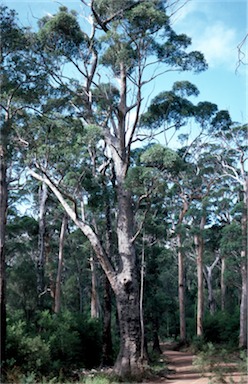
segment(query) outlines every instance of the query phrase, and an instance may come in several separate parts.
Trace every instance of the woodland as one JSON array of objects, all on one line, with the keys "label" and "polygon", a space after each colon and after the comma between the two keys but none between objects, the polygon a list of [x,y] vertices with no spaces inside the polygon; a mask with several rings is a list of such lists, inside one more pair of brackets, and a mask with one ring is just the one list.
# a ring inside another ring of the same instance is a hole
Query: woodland
[{"label": "woodland", "polygon": [[[165,81],[170,72],[201,72],[208,69],[202,52],[190,51],[191,39],[185,34],[176,34],[170,23],[170,16],[180,3],[161,0],[82,0],[85,18],[62,5],[57,13],[40,18],[36,31],[20,23],[16,12],[5,6],[0,6],[1,39],[0,204],[0,228],[1,382],[17,383],[54,382],[72,382],[79,371],[111,366],[116,381],[141,378],[154,356],[161,354],[161,342],[174,339],[180,346],[193,345],[199,350],[209,342],[238,351],[247,349],[247,214],[248,192],[247,155],[247,125],[232,121],[232,117],[209,100],[198,102],[199,89],[188,81],[176,81],[169,90]],[[157,78],[164,83],[164,91],[150,98],[150,93]],[[170,137],[177,137],[180,143],[177,149],[170,147]],[[194,127],[194,139],[183,133],[188,126]]]}]

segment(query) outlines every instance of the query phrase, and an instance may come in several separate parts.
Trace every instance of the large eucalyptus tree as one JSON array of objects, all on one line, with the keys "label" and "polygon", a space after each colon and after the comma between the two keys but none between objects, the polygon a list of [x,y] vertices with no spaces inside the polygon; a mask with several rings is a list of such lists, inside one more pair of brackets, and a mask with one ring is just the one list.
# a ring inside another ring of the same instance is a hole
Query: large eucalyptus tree
[{"label": "large eucalyptus tree", "polygon": [[[198,72],[207,68],[201,52],[188,52],[191,41],[185,34],[178,35],[172,30],[166,8],[166,2],[159,0],[121,0],[115,1],[93,0],[88,4],[82,0],[82,6],[89,23],[81,26],[74,12],[70,12],[63,6],[56,15],[40,20],[40,40],[43,46],[44,57],[49,54],[54,58],[54,70],[48,68],[53,84],[68,95],[63,100],[63,110],[72,115],[71,128],[64,142],[64,154],[68,153],[69,136],[75,145],[76,137],[73,133],[74,120],[79,119],[78,128],[81,123],[81,133],[75,133],[83,138],[85,132],[98,132],[97,141],[82,143],[82,152],[78,147],[73,153],[77,167],[73,168],[75,182],[73,191],[67,185],[70,169],[49,161],[45,167],[42,158],[38,156],[30,162],[30,174],[37,179],[46,183],[56,196],[69,216],[82,231],[90,242],[115,294],[118,312],[120,335],[120,350],[115,365],[115,373],[122,377],[132,376],[142,372],[141,345],[141,329],[139,305],[139,281],[135,241],[140,230],[136,223],[131,191],[127,188],[126,179],[130,164],[130,154],[133,143],[139,139],[138,125],[141,113],[147,102],[147,91],[156,77],[169,71],[184,71],[191,70]],[[90,195],[89,186],[85,177],[85,171],[87,167],[92,170],[92,181],[100,177],[105,178],[107,185],[113,189],[112,195],[116,205],[115,228],[116,249],[115,262],[110,259],[106,248],[101,240],[100,232],[96,218],[85,213],[85,206]],[[55,137],[62,146],[62,133]],[[71,74],[77,69],[77,76],[73,79]],[[84,147],[88,149],[88,156],[86,162],[85,153]],[[52,149],[57,149],[55,139]],[[80,206],[82,215],[77,214]],[[51,108],[49,113],[54,116]],[[63,126],[62,118],[59,123]]]}]

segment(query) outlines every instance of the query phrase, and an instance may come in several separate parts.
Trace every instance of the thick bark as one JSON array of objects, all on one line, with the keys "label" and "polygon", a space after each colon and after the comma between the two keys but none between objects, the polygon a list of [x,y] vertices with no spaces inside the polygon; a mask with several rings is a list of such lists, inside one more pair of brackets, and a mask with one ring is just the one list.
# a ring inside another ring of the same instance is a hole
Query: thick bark
[{"label": "thick bark", "polygon": [[46,211],[46,204],[48,196],[48,192],[46,183],[42,181],[39,191],[39,234],[38,247],[39,251],[36,264],[37,270],[37,285],[38,303],[41,308],[43,304],[43,295],[45,288],[44,277],[45,255],[45,250],[46,246],[45,245],[46,223],[45,219]]},{"label": "thick bark", "polygon": [[114,367],[115,372],[119,377],[137,376],[142,372],[141,357],[141,334],[140,311],[140,296],[138,280],[136,262],[136,256],[133,241],[132,243],[133,220],[133,214],[130,194],[123,186],[118,186],[118,217],[117,224],[118,246],[120,257],[120,261],[119,272],[117,276],[117,283],[114,289],[116,299],[118,314],[120,334],[120,349],[118,357]]},{"label": "thick bark", "polygon": [[116,291],[116,300],[118,313],[120,337],[120,350],[114,367],[114,371],[118,376],[127,378],[136,377],[142,373],[141,354],[141,339],[140,324],[139,301],[139,290],[136,277],[133,279],[129,279],[125,281],[125,279],[120,279],[118,283],[118,287]]},{"label": "thick bark", "polygon": [[8,194],[7,181],[6,151],[6,148],[3,142],[3,138],[1,136],[0,151],[0,314],[1,318],[0,319],[0,379],[4,381],[4,372],[6,344],[6,282],[5,259],[5,232],[6,228],[7,206],[7,198]]},{"label": "thick bark", "polygon": [[64,245],[66,232],[68,220],[66,213],[63,218],[61,227],[59,243],[59,244],[58,265],[55,289],[54,311],[55,313],[59,313],[60,312],[61,304],[61,280],[63,264],[64,250]]},{"label": "thick bark", "polygon": [[180,340],[181,342],[185,342],[186,338],[186,331],[185,310],[185,286],[184,265],[184,257],[182,249],[182,243],[181,234],[179,233],[177,234],[178,256],[178,284],[179,304],[180,326]]}]

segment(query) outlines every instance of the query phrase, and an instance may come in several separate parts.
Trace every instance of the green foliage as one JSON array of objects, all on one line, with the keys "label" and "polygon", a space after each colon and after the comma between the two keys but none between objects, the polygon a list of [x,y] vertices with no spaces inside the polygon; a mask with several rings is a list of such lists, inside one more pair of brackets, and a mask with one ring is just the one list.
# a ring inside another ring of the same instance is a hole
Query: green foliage
[{"label": "green foliage", "polygon": [[[201,372],[203,376],[206,375],[210,379],[209,384],[234,383],[234,382],[231,376],[228,380],[228,373],[238,370],[241,374],[247,372],[247,364],[245,370],[242,369],[242,365],[247,361],[247,357],[241,354],[239,359],[231,354],[225,349],[216,347],[213,343],[209,342],[210,343],[205,344],[201,352],[199,352],[193,361],[193,365]],[[239,382],[240,384],[244,383],[242,376]]]},{"label": "green foliage", "polygon": [[10,372],[15,367],[20,367],[20,373],[34,372],[40,376],[43,374],[52,374],[57,375],[62,371],[65,376],[70,373],[73,368],[80,367],[91,368],[99,365],[101,358],[101,326],[97,321],[90,319],[86,319],[81,315],[71,313],[67,311],[57,315],[50,313],[46,310],[38,314],[36,321],[31,327],[29,323],[16,319],[8,322],[7,355],[8,368]]},{"label": "green foliage", "polygon": [[42,339],[41,335],[32,336],[28,334],[26,325],[24,321],[20,320],[13,324],[8,322],[7,327],[7,342],[6,351],[8,367],[12,368],[15,366],[19,366],[23,372],[34,371],[43,373],[47,373],[47,369],[50,364],[51,355],[50,352],[50,346]]},{"label": "green foliage", "polygon": [[204,320],[204,339],[210,342],[224,344],[229,344],[229,346],[237,346],[238,342],[239,326],[239,312],[237,311],[232,314],[219,311],[213,315],[208,314]]},{"label": "green foliage", "polygon": [[170,171],[176,168],[180,163],[180,159],[177,153],[170,149],[159,144],[155,144],[151,146],[141,155],[141,162],[153,167],[156,167],[161,170],[166,170]]},{"label": "green foliage", "polygon": [[41,28],[38,35],[42,44],[52,53],[68,56],[69,55],[79,55],[79,48],[85,41],[85,36],[81,30],[78,22],[76,18],[75,12],[68,12],[67,8],[62,7],[59,12],[51,17],[45,17],[38,23]]}]

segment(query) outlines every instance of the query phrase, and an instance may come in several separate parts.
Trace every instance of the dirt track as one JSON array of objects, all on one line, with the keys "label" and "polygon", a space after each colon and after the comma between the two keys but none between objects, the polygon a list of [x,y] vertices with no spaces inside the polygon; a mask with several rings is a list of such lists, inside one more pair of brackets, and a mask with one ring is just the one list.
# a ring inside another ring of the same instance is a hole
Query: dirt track
[{"label": "dirt track", "polygon": [[[184,352],[165,349],[164,353],[166,361],[168,365],[169,372],[166,376],[166,378],[162,378],[156,383],[167,384],[209,384],[209,378],[200,376],[201,375],[192,364],[193,356],[190,352]],[[227,383],[230,383],[230,376],[234,383],[248,383],[248,376],[242,376],[243,381],[241,381],[241,375],[235,372],[229,375],[225,378]]]}]

